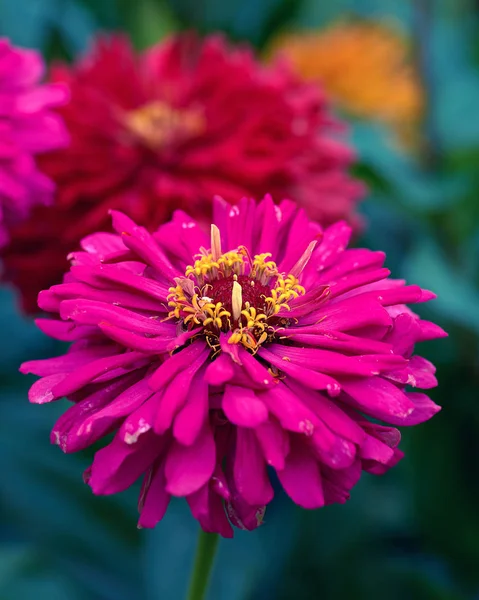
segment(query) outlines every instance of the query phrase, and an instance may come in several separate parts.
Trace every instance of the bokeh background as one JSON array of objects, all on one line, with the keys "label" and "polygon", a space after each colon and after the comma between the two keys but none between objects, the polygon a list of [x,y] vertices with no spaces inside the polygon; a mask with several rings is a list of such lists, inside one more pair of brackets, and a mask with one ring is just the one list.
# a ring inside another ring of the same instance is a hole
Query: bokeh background
[{"label": "bokeh background", "polygon": [[[124,30],[141,49],[178,29],[195,28],[203,33],[221,30],[232,39],[249,41],[263,57],[274,39],[283,31],[323,30],[340,19],[351,22],[378,21],[400,33],[418,76],[424,110],[411,135],[371,115],[360,118],[346,111],[358,157],[355,173],[366,181],[370,190],[361,210],[367,225],[359,243],[388,252],[387,264],[394,274],[437,292],[438,299],[420,313],[450,331],[450,338],[429,344],[422,353],[437,364],[440,385],[431,395],[444,409],[431,422],[404,432],[405,459],[382,479],[365,474],[347,504],[312,512],[300,511],[279,494],[261,529],[222,542],[210,596],[211,600],[367,599],[457,600],[479,598],[479,362],[479,2],[469,0],[173,0],[2,0],[0,7],[0,35],[10,37],[15,44],[40,49],[49,60],[60,57],[69,60],[86,48],[92,35],[101,30]],[[0,600],[81,600],[182,599],[193,555],[197,526],[181,501],[173,506],[155,531],[136,530],[136,489],[112,498],[94,498],[80,476],[90,459],[88,454],[65,456],[49,443],[49,430],[63,406],[29,406],[26,393],[30,381],[16,373],[20,361],[56,352],[55,343],[42,336],[30,321],[18,313],[12,291],[0,290]],[[400,92],[392,83],[385,88],[393,104]],[[369,79],[365,71],[362,84],[366,90]],[[314,65],[314,51],[308,61]]]}]

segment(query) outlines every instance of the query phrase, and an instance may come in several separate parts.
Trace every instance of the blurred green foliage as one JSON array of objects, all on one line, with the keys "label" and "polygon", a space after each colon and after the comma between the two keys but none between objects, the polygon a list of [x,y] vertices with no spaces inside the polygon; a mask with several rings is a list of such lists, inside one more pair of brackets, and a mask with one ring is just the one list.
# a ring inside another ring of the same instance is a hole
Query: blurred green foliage
[{"label": "blurred green foliage", "polygon": [[[223,541],[210,596],[211,600],[357,599],[457,600],[479,598],[479,478],[477,440],[479,433],[479,197],[479,69],[479,4],[470,0],[338,0],[329,3],[313,0],[94,0],[4,0],[0,5],[0,34],[9,36],[15,43],[40,49],[48,58],[71,57],[84,50],[97,30],[125,29],[140,49],[178,28],[196,28],[203,32],[220,29],[236,40],[247,40],[260,49],[277,30],[290,27],[319,27],[346,15],[398,20],[419,46],[427,40],[428,115],[424,153],[411,157],[392,145],[388,132],[372,122],[351,123],[352,138],[360,157],[355,171],[370,184],[370,194],[362,209],[368,224],[360,243],[386,251],[393,274],[434,290],[440,297],[420,312],[450,331],[449,340],[429,345],[424,353],[437,363],[440,386],[431,394],[444,410],[428,424],[403,433],[407,458],[383,479],[365,475],[348,504],[311,513],[295,509],[281,494],[267,515],[266,525],[255,533],[239,534],[234,541]],[[90,460],[87,454],[66,457],[48,443],[50,428],[63,406],[31,407],[25,398],[30,381],[15,372],[20,361],[56,351],[55,343],[44,338],[29,320],[17,314],[11,292],[1,291],[0,384],[0,515],[0,600],[102,600],[182,598],[192,558],[196,528],[183,503],[175,503],[163,523],[153,532],[136,530],[136,489],[114,498],[93,498],[80,475]],[[417,10],[423,10],[429,35],[417,28]]]}]

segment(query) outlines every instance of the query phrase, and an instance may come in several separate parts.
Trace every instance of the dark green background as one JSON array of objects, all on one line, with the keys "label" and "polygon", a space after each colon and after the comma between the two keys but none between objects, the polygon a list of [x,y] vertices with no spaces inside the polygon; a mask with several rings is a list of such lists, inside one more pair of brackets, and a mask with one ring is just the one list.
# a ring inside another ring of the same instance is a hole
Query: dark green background
[{"label": "dark green background", "polygon": [[[479,1],[327,0],[2,0],[0,7],[0,34],[10,36],[15,43],[40,49],[48,57],[71,57],[85,48],[90,37],[98,30],[126,29],[141,49],[173,30],[192,26],[206,32],[222,28],[232,39],[248,39],[260,50],[275,30],[287,26],[322,26],[342,16],[398,19],[414,41],[428,85],[428,114],[424,127],[427,143],[421,156],[413,159],[393,149],[380,126],[368,122],[352,123],[352,137],[361,158],[356,172],[370,184],[371,192],[361,208],[369,225],[361,243],[387,252],[393,274],[436,291],[439,298],[420,312],[449,330],[450,338],[425,345],[422,353],[437,363],[440,386],[431,394],[444,410],[429,423],[404,432],[405,459],[382,479],[365,475],[347,504],[309,513],[295,508],[280,493],[266,516],[266,525],[254,533],[239,533],[234,541],[223,541],[210,595],[211,600],[369,599],[457,600],[479,598],[479,477],[477,444],[479,435],[478,341],[479,337]],[[38,333],[30,321],[16,313],[12,292],[0,291],[0,323],[0,600],[81,600],[182,599],[191,562],[197,527],[182,502],[173,505],[163,523],[154,531],[136,530],[136,489],[113,498],[94,498],[80,477],[89,455],[66,456],[49,444],[49,429],[64,406],[29,406],[26,395],[30,381],[16,373],[20,361],[56,352],[55,344]]]}]

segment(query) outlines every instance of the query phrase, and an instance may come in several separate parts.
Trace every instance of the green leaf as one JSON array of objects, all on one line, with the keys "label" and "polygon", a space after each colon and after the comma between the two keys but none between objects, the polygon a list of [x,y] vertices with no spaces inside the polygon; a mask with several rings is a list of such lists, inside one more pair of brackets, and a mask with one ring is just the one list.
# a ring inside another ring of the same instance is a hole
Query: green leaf
[{"label": "green leaf", "polygon": [[128,30],[136,47],[142,49],[157,43],[167,35],[177,30],[179,26],[167,2],[160,0],[139,0],[133,3],[128,0],[121,0],[119,3],[120,17],[123,23],[124,28]]},{"label": "green leaf", "polygon": [[462,275],[460,269],[453,265],[438,245],[430,239],[421,239],[408,255],[403,266],[403,274],[409,282],[413,282],[433,291],[438,297],[431,305],[430,309],[467,328],[471,328],[479,335],[479,312],[477,308],[479,304],[479,291],[467,277]]},{"label": "green leaf", "polygon": [[360,163],[364,164],[377,174],[387,189],[403,207],[413,212],[424,214],[452,208],[467,193],[471,186],[472,178],[465,175],[444,172],[436,173],[429,173],[421,169],[412,157],[394,147],[389,139],[387,130],[378,125],[369,123],[356,123],[353,129],[352,142],[358,153]]},{"label": "green leaf", "polygon": [[94,496],[82,480],[82,472],[90,462],[87,453],[64,455],[58,447],[50,445],[49,433],[56,419],[65,408],[62,401],[42,406],[29,405],[27,398],[27,378],[16,390],[3,387],[0,405],[0,435],[2,456],[9,458],[2,462],[2,483],[0,487],[0,512],[8,521],[9,528],[32,548],[41,547],[45,570],[60,571],[89,597],[117,600],[127,600],[141,584],[139,562],[140,535],[136,527],[136,488],[125,494],[107,498]]},{"label": "green leaf", "polygon": [[40,598],[47,598],[51,600],[82,600],[83,596],[80,589],[59,570],[55,571],[49,567],[40,548],[36,548],[26,544],[10,543],[0,547],[0,597],[4,600],[36,600]]},{"label": "green leaf", "polygon": [[18,378],[18,368],[22,362],[50,355],[54,356],[58,351],[59,345],[42,333],[35,325],[32,318],[21,314],[17,305],[16,293],[9,289],[4,287],[0,289],[0,329],[3,333],[0,337],[0,377],[4,380]]},{"label": "green leaf", "polygon": [[235,40],[246,40],[259,47],[263,45],[274,30],[283,26],[290,21],[299,9],[302,0],[264,0],[260,2],[253,0],[233,0],[226,2],[219,0],[203,0],[199,3],[195,0],[167,0],[170,8],[185,27],[198,29],[202,32],[209,32],[221,30]]},{"label": "green leaf", "polygon": [[85,51],[91,38],[95,33],[98,27],[98,23],[89,8],[84,5],[80,2],[75,0],[70,0],[62,3],[52,16],[52,23],[65,47],[66,52],[72,56]]},{"label": "green leaf", "polygon": [[436,19],[433,22],[430,52],[432,69],[434,79],[433,114],[441,140],[448,150],[469,145],[476,145],[479,138],[479,125],[478,120],[474,118],[479,100],[479,76],[476,69],[472,64],[473,43],[477,37],[477,32],[474,22],[466,18],[461,21]]}]

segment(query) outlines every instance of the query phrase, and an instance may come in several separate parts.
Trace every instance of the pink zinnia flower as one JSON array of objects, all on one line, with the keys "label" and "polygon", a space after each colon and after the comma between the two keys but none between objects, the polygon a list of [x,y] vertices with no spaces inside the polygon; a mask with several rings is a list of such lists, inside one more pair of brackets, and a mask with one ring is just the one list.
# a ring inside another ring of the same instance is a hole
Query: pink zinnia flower
[{"label": "pink zinnia flower", "polygon": [[209,226],[213,196],[218,193],[230,202],[245,196],[260,199],[269,191],[277,198],[289,197],[308,210],[308,214],[326,225],[339,219],[357,221],[356,206],[364,186],[347,174],[355,154],[342,138],[344,126],[332,118],[325,96],[315,85],[303,81],[282,65],[262,66],[247,47],[230,46],[221,36],[210,36],[202,40],[192,35],[176,35],[137,55],[124,37],[100,38],[90,53],[72,65],[56,65],[52,70],[52,80],[68,85],[72,100],[59,111],[67,126],[72,142],[67,149],[44,156],[41,165],[58,186],[54,206],[38,208],[29,220],[11,230],[12,242],[2,255],[6,279],[19,288],[25,310],[34,312],[39,291],[59,282],[68,265],[66,257],[86,235],[110,228],[107,209],[120,210],[151,231],[170,219],[174,209],[182,209]]},{"label": "pink zinnia flower", "polygon": [[68,138],[60,116],[53,113],[51,109],[64,103],[67,98],[67,90],[61,85],[54,84],[44,85],[38,84],[44,69],[41,56],[36,51],[12,47],[8,40],[0,38],[0,233],[0,246],[8,240],[6,226],[16,224],[27,217],[34,204],[46,204],[51,200],[54,189],[54,183],[38,170],[35,159],[38,154],[58,148],[66,143]]},{"label": "pink zinnia flower", "polygon": [[43,377],[32,386],[28,397],[37,404],[67,396],[74,404],[55,424],[51,437],[66,453],[80,450],[116,431],[113,441],[97,452],[85,478],[96,495],[122,492],[143,475],[139,525],[150,528],[163,518],[171,495],[185,497],[204,530],[232,536],[231,524],[251,530],[261,523],[264,507],[274,498],[267,467],[275,469],[286,493],[300,506],[311,509],[346,500],[363,471],[381,475],[401,459],[398,430],[370,421],[368,417],[393,425],[414,425],[432,417],[439,409],[424,393],[409,391],[409,386],[429,389],[437,384],[432,363],[412,353],[416,342],[446,335],[437,325],[420,319],[404,304],[428,301],[434,294],[389,278],[382,252],[346,248],[352,229],[342,221],[323,230],[288,200],[276,207],[269,196],[258,205],[244,198],[236,207],[216,199],[210,240],[186,214],[179,211],[152,235],[119,212],[112,212],[115,234],[97,233],[82,240],[83,251],[72,254],[72,266],[63,283],[39,294],[39,307],[58,316],[36,322],[47,335],[73,343],[65,356],[25,363],[20,370]]}]

